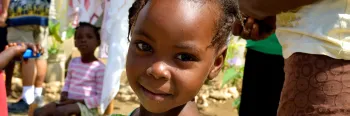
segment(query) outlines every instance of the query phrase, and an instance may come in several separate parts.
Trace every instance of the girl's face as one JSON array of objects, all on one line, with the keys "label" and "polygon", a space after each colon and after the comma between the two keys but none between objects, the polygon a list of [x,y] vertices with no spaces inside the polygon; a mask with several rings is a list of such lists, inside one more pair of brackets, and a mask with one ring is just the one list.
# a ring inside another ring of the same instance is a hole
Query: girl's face
[{"label": "girl's face", "polygon": [[94,29],[91,27],[85,26],[81,26],[83,27],[79,27],[76,31],[75,38],[75,42],[74,40],[75,45],[78,49],[82,55],[85,54],[93,54],[99,43],[97,39],[97,37],[95,33],[94,34]]},{"label": "girl's face", "polygon": [[130,85],[139,98],[142,105],[149,111],[155,113],[162,113],[178,106],[183,105],[194,98],[207,78],[216,76],[219,71],[224,59],[224,54],[225,48],[216,53],[216,48],[210,46],[212,39],[215,35],[216,21],[219,16],[214,9],[218,9],[216,5],[205,3],[192,2],[184,0],[150,0],[139,13],[135,26],[133,28],[131,43],[128,51],[126,67],[127,75]]}]

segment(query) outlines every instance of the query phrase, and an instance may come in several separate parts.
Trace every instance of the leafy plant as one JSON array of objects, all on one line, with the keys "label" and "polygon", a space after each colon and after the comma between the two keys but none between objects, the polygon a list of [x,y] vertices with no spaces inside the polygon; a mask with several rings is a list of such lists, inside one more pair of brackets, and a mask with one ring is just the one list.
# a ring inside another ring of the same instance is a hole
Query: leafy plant
[{"label": "leafy plant", "polygon": [[48,54],[51,55],[56,55],[60,53],[61,53],[65,52],[61,49],[60,49],[59,45],[55,44],[51,46],[48,50]]},{"label": "leafy plant", "polygon": [[240,97],[236,99],[235,100],[232,105],[233,107],[237,108],[238,112],[239,111],[241,99],[241,97]]},{"label": "leafy plant", "polygon": [[225,70],[225,71],[223,79],[222,86],[228,84],[236,85],[238,80],[244,77],[243,76],[244,67],[243,66],[241,67],[231,67]]},{"label": "leafy plant", "polygon": [[75,30],[72,26],[68,26],[68,28],[65,32],[65,37],[62,37],[63,34],[62,34],[60,30],[61,26],[60,23],[54,20],[50,20],[49,22],[49,26],[50,34],[51,35],[55,38],[55,40],[61,43],[65,40],[71,38],[73,35],[74,37]]},{"label": "leafy plant", "polygon": [[[240,79],[244,78],[243,77],[244,67],[243,62],[243,58],[240,57],[243,57],[238,55],[243,51],[239,51],[239,48],[245,46],[243,43],[243,45],[238,42],[241,39],[239,38],[233,39],[234,37],[232,36],[229,43],[227,52],[225,64],[223,70],[224,70],[224,74],[221,87],[222,86],[227,85],[227,84],[235,86],[242,83],[238,83]],[[233,106],[239,110],[240,104],[240,97],[236,99],[235,100],[232,104]]]},{"label": "leafy plant", "polygon": [[[240,43],[239,45],[236,39],[236,41],[232,39],[231,39],[229,43],[227,52],[226,57],[225,65],[223,69],[224,71],[224,75],[223,79],[222,86],[228,84],[236,85],[237,84],[237,80],[242,78],[243,76],[244,67],[242,62],[244,62],[241,60],[243,59],[236,55],[240,52],[238,48],[242,46]],[[231,38],[233,38],[232,36]]]},{"label": "leafy plant", "polygon": [[51,40],[53,44],[48,50],[48,54],[51,55],[56,55],[64,52],[61,48],[61,44],[62,44],[64,40],[71,38],[73,35],[74,37],[75,29],[71,27],[73,26],[69,26],[67,30],[64,33],[66,34],[61,33],[60,28],[60,23],[55,20],[49,20],[49,31],[51,36],[55,38]]}]

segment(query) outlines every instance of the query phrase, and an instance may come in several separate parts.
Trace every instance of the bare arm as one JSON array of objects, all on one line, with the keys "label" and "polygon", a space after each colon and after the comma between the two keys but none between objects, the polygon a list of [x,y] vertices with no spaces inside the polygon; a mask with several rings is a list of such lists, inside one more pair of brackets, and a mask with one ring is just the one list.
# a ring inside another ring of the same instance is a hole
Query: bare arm
[{"label": "bare arm", "polygon": [[0,69],[2,69],[13,59],[16,54],[15,49],[17,48],[9,48],[11,49],[4,50],[4,51],[0,53],[0,59],[1,57],[0,62]]},{"label": "bare arm", "polygon": [[242,13],[260,20],[264,19],[266,17],[271,16],[275,16],[275,15],[284,11],[286,11],[298,8],[302,6],[311,4],[321,0],[238,0],[240,9]]},{"label": "bare arm", "polygon": [[1,14],[6,14],[7,15],[9,3],[10,3],[10,0],[2,0],[2,9],[3,13]]},{"label": "bare arm", "polygon": [[10,1],[11,0],[2,0],[1,6],[2,4],[2,9],[0,9],[0,27],[5,27],[6,25],[6,23],[5,22],[8,16],[8,8]]}]

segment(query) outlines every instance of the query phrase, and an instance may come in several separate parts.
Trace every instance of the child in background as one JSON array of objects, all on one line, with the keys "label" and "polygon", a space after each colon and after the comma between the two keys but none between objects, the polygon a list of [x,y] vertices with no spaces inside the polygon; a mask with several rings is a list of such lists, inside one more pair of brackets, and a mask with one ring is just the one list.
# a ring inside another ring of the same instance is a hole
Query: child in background
[{"label": "child in background", "polygon": [[131,37],[127,58],[126,67],[127,76],[131,87],[140,100],[141,106],[135,110],[129,115],[136,116],[150,116],[154,115],[161,116],[195,116],[199,114],[196,104],[192,101],[206,80],[215,78],[222,69],[227,48],[226,43],[231,30],[231,26],[237,13],[237,9],[234,1],[230,0],[136,0],[130,10],[129,18]]},{"label": "child in background", "polygon": [[94,52],[96,48],[100,45],[100,34],[99,36],[98,28],[88,23],[79,23],[79,25],[76,29],[75,36],[75,45],[81,53],[81,57],[75,58],[69,63],[68,72],[64,86],[61,94],[61,98],[58,103],[54,102],[36,110],[34,114],[36,116],[45,116],[49,115],[66,116],[75,115],[90,116],[94,116],[98,115],[97,108],[100,103],[100,96],[101,98],[103,79],[104,75],[105,65],[94,56]]},{"label": "child in background", "polygon": [[[12,60],[16,57],[20,56],[24,53],[27,48],[31,48],[32,49],[34,54],[40,53],[41,49],[41,48],[32,44],[28,43],[24,44],[23,42],[21,45],[17,45],[17,43],[9,43],[11,44],[7,45],[5,50],[0,53],[0,69],[2,69]],[[0,70],[0,80],[4,82],[0,82],[0,116],[6,116],[8,115],[7,106],[7,101],[6,92],[5,88],[4,75],[2,70]]]}]

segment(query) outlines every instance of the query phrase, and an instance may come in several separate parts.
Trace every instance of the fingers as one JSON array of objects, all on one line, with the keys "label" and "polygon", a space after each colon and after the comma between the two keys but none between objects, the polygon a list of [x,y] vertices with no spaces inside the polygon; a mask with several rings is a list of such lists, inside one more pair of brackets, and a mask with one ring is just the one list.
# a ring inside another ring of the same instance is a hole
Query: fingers
[{"label": "fingers", "polygon": [[26,43],[26,44],[28,47],[29,48],[33,51],[33,56],[36,56],[38,54],[38,50],[35,44],[30,43]]},{"label": "fingers", "polygon": [[44,54],[44,49],[38,44],[36,44],[36,45],[38,52],[38,53],[43,54]]},{"label": "fingers", "polygon": [[232,34],[236,36],[240,36],[240,35],[242,32],[243,28],[240,21],[234,21],[234,23],[232,27]]},{"label": "fingers", "polygon": [[251,33],[250,34],[251,38],[254,39],[259,38],[259,25],[257,24],[253,24]]},{"label": "fingers", "polygon": [[244,25],[243,32],[242,30],[241,36],[246,39],[252,39],[250,35],[251,35],[251,31],[253,26],[255,22],[253,18],[249,17]]},{"label": "fingers", "polygon": [[245,39],[248,39],[255,40],[255,41],[264,39],[268,37],[272,34],[273,34],[276,28],[276,17],[275,16],[267,17],[267,18],[263,20],[257,20],[251,17],[246,18],[244,22],[244,26],[243,28],[240,21],[235,21],[232,26],[232,34],[236,36],[240,36]]}]

